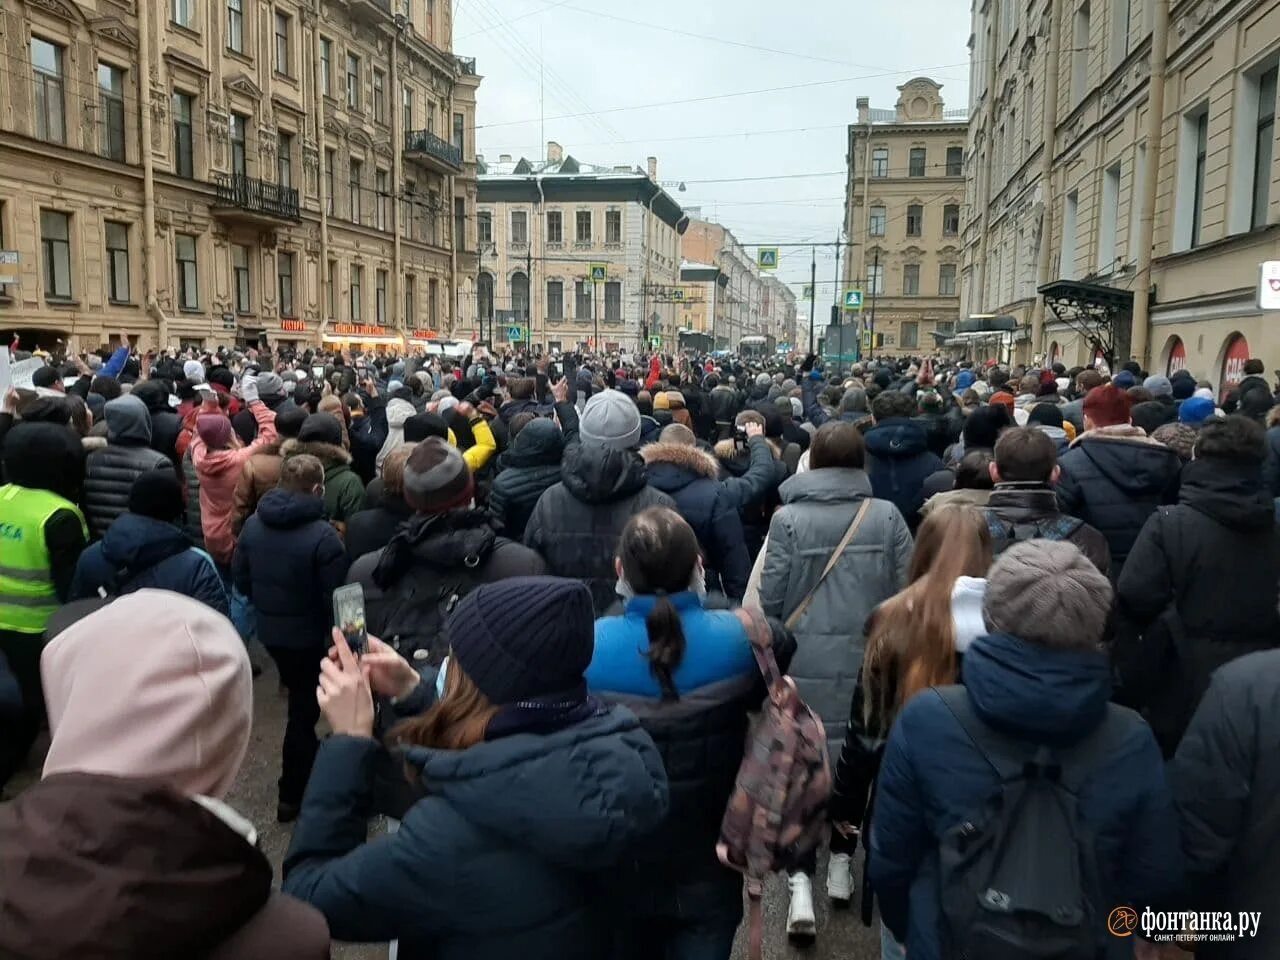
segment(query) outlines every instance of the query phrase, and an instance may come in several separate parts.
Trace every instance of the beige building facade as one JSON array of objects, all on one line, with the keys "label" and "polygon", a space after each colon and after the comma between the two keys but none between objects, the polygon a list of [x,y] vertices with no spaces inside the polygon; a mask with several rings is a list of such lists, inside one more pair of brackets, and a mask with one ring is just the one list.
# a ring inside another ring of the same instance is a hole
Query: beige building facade
[{"label": "beige building facade", "polygon": [[474,259],[476,63],[452,55],[451,0],[404,0],[393,17],[390,0],[183,0],[123,5],[106,0],[16,0],[0,11],[0,103],[0,248],[18,252],[15,281],[0,287],[0,329],[24,331],[24,343],[61,338],[87,349],[123,334],[143,345],[358,342],[395,348],[408,336],[445,335],[465,322],[466,287],[458,279]]},{"label": "beige building facade", "polygon": [[1133,358],[1160,374],[1183,366],[1223,390],[1237,382],[1244,359],[1260,357],[1273,367],[1280,358],[1278,319],[1256,307],[1260,263],[1280,257],[1280,167],[1276,141],[1277,67],[1280,63],[1280,2],[1193,0],[1039,0],[1031,4],[993,0],[973,13],[973,122],[967,172],[971,213],[965,226],[964,312],[1009,315],[1018,321],[1013,356],[1057,358],[1068,365]]},{"label": "beige building facade", "polygon": [[867,98],[857,100],[858,122],[849,126],[845,218],[846,247],[843,274],[844,291],[862,290],[862,312],[845,311],[842,322],[860,324],[864,334],[874,333],[873,352],[891,355],[933,351],[935,334],[950,334],[960,312],[959,281],[967,109],[946,109],[939,84],[923,76],[898,87],[900,96],[893,110],[872,109]]}]

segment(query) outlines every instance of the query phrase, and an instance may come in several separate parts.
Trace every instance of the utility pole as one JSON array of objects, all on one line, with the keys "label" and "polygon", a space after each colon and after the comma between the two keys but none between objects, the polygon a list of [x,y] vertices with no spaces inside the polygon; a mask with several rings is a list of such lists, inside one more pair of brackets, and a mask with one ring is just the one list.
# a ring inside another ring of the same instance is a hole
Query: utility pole
[{"label": "utility pole", "polygon": [[[526,301],[525,329],[527,349],[532,353],[532,307],[534,292],[533,276],[532,235],[530,235],[530,241],[527,247],[527,263],[528,293]],[[533,225],[531,221],[530,231]]]},{"label": "utility pole", "polygon": [[868,357],[872,357],[875,346],[875,318],[876,302],[879,284],[879,251],[877,250],[874,257],[871,288],[871,303],[869,327],[870,333],[870,340],[868,348]]},{"label": "utility pole", "polygon": [[811,288],[810,302],[811,306],[810,315],[809,348],[809,354],[815,354],[815,328],[816,306],[816,244],[811,249]]},{"label": "utility pole", "polygon": [[599,351],[599,312],[597,306],[597,296],[598,284],[592,279],[592,314],[594,334],[592,347],[593,351]]}]

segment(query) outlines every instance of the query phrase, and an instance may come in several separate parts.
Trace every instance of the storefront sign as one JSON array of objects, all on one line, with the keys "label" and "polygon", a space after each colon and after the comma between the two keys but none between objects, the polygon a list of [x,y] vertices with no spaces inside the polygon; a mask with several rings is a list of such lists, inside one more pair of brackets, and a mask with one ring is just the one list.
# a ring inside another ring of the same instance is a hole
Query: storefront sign
[{"label": "storefront sign", "polygon": [[431,330],[418,329],[410,332],[409,337],[415,340],[432,340],[441,338],[439,332]]},{"label": "storefront sign", "polygon": [[1246,337],[1237,333],[1228,343],[1224,356],[1220,384],[1220,396],[1225,399],[1228,394],[1240,384],[1244,377],[1244,366],[1250,358],[1250,349]]},{"label": "storefront sign", "polygon": [[1172,345],[1170,351],[1166,374],[1170,376],[1177,371],[1185,369],[1187,364],[1187,352],[1186,347],[1181,339],[1175,337]]},{"label": "storefront sign", "polygon": [[1263,310],[1280,310],[1280,261],[1270,261],[1261,263],[1257,303],[1259,308]]},{"label": "storefront sign", "polygon": [[281,327],[283,331],[288,332],[305,333],[307,328],[305,321],[296,319],[283,319],[281,322]]},{"label": "storefront sign", "polygon": [[392,335],[387,327],[358,324],[336,324],[333,329],[336,335],[357,339],[363,337],[384,337]]}]

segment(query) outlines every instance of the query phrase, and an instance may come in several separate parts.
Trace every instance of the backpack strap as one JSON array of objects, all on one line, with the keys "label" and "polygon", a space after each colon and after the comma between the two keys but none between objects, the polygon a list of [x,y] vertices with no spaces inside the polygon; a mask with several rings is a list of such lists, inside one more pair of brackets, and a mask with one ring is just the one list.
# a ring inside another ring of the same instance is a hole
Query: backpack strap
[{"label": "backpack strap", "polygon": [[993,729],[977,716],[963,684],[931,688],[1002,781],[1012,781],[1022,777],[1025,764],[1036,756],[1036,752]]},{"label": "backpack strap", "polygon": [[742,624],[747,634],[758,666],[771,693],[782,683],[782,674],[777,664],[772,645],[772,630],[762,611],[754,607],[740,607],[734,610],[734,614]]},{"label": "backpack strap", "polygon": [[866,497],[854,515],[848,528],[830,556],[820,576],[787,619],[785,624],[788,630],[794,630],[796,624],[804,615],[826,578],[839,562],[845,551],[852,541],[870,510],[873,497]]},{"label": "backpack strap", "polygon": [[1132,725],[1131,710],[1109,702],[1104,718],[1091,733],[1068,749],[1060,753],[1061,783],[1076,795],[1104,759],[1115,756],[1118,748],[1129,735]]}]

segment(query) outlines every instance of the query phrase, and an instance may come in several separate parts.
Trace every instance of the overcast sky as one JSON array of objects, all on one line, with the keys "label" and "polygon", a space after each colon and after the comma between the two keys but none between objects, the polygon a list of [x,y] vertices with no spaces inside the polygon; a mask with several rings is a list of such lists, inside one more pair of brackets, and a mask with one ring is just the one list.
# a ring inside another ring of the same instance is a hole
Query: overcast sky
[{"label": "overcast sky", "polygon": [[[592,163],[644,165],[647,155],[659,157],[659,179],[686,182],[686,192],[670,191],[686,207],[702,206],[703,215],[727,225],[743,243],[833,240],[839,232],[843,207],[846,125],[856,119],[856,98],[869,95],[873,108],[893,108],[898,84],[922,74],[940,81],[948,107],[966,106],[969,5],[961,0],[913,0],[909,3],[860,0],[650,0],[643,4],[622,4],[612,0],[455,0],[454,52],[475,58],[482,77],[477,118],[479,153],[543,156],[545,140],[556,140],[577,158]],[[783,250],[779,275],[799,293],[810,272],[809,250]],[[831,302],[835,265],[829,247],[818,256],[819,302]],[[743,178],[833,172],[839,175],[744,182]],[[545,127],[541,122],[540,91],[545,88]]]}]

